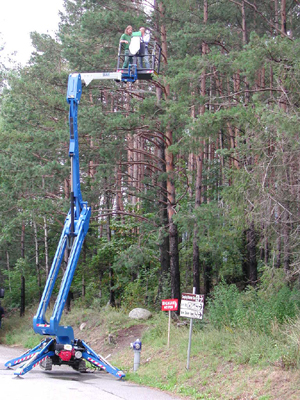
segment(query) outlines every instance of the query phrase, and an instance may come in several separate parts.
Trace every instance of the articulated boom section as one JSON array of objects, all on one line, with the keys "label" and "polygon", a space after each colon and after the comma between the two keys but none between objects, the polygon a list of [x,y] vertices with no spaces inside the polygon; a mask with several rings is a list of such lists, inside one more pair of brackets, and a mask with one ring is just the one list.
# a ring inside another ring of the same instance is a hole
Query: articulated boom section
[{"label": "articulated boom section", "polygon": [[[39,345],[23,354],[19,357],[8,361],[5,366],[9,368],[17,365],[21,365],[13,374],[18,375],[23,375],[39,364],[46,370],[51,370],[53,365],[68,365],[80,372],[86,371],[86,360],[98,368],[106,371],[119,378],[125,377],[124,373],[110,364],[107,360],[94,352],[83,340],[75,339],[72,326],[60,326],[59,324],[71,285],[84,240],[88,230],[91,211],[86,202],[83,203],[80,188],[79,152],[78,143],[77,114],[82,90],[80,74],[70,74],[68,84],[67,100],[70,106],[69,116],[70,138],[69,154],[71,162],[71,181],[70,210],[67,216],[53,262],[36,315],[33,319],[33,328],[36,333],[48,336]],[[66,247],[70,248],[70,253],[66,270],[62,279],[59,292],[55,303],[52,315],[49,322],[46,321],[46,312],[55,283],[58,275]]]},{"label": "articulated boom section", "polygon": [[[70,138],[69,153],[71,164],[71,199],[70,210],[65,221],[64,227],[52,265],[50,272],[40,303],[37,313],[33,320],[33,327],[35,332],[44,335],[56,336],[57,343],[64,344],[69,344],[74,340],[74,336],[72,327],[59,326],[59,324],[75,271],[84,239],[88,230],[91,211],[86,202],[83,202],[80,187],[79,155],[78,136],[77,122],[78,108],[82,91],[81,78],[79,74],[73,74],[69,76],[67,99],[70,106],[69,113]],[[49,323],[45,320],[45,315],[58,274],[66,247],[71,245],[71,249],[66,270],[62,280],[58,296]]]}]

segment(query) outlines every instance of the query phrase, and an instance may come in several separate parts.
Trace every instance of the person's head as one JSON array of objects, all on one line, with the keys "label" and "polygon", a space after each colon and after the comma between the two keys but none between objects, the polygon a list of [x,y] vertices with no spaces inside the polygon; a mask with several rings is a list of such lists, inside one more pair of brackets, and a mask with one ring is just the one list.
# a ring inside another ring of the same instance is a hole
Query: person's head
[{"label": "person's head", "polygon": [[132,26],[128,25],[130,26],[127,26],[125,30],[125,34],[131,35],[133,30]]},{"label": "person's head", "polygon": [[138,30],[140,31],[142,36],[144,36],[145,32],[145,28],[143,27],[142,27]]}]

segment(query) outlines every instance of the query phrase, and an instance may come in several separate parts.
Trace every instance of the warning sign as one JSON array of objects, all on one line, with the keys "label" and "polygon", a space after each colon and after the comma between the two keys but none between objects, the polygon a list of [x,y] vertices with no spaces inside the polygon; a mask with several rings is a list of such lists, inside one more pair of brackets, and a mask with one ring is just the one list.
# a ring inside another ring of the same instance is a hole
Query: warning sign
[{"label": "warning sign", "polygon": [[178,310],[178,299],[164,299],[166,300],[162,300],[162,311],[174,311]]},{"label": "warning sign", "polygon": [[196,294],[183,293],[182,295],[180,311],[180,316],[190,318],[202,319],[203,317],[204,303],[204,295]]}]

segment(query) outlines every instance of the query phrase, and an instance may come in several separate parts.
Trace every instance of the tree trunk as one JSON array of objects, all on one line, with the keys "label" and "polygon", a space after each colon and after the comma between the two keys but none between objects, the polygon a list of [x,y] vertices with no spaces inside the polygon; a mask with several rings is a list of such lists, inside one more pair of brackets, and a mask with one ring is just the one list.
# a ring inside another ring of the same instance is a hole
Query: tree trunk
[{"label": "tree trunk", "polygon": [[288,275],[288,274],[290,270],[290,223],[290,216],[287,210],[285,210],[284,213],[283,237],[283,267],[286,275]]},{"label": "tree trunk", "polygon": [[244,237],[243,244],[243,257],[242,266],[245,283],[247,285],[249,284],[256,287],[257,279],[257,267],[256,246],[257,242],[256,238],[256,234],[253,220],[249,225],[249,228],[244,232],[243,239]]},{"label": "tree trunk", "polygon": [[281,28],[282,36],[285,37],[287,33],[287,29],[286,12],[286,0],[281,0]]},{"label": "tree trunk", "polygon": [[37,277],[38,283],[39,293],[39,297],[41,297],[41,275],[40,271],[39,254],[38,235],[36,222],[34,220],[33,223],[34,233],[35,251],[35,260]]},{"label": "tree trunk", "polygon": [[252,286],[256,286],[257,282],[257,268],[256,247],[256,234],[253,220],[250,224],[248,232],[248,236],[247,245],[249,260],[249,279],[250,283]]},{"label": "tree trunk", "polygon": [[25,278],[22,274],[21,279],[21,290],[20,313],[20,317],[23,317],[25,314]]},{"label": "tree trunk", "polygon": [[249,275],[250,275],[249,271],[250,269],[249,264],[249,260],[247,248],[248,232],[248,230],[244,230],[242,236],[242,251],[241,249],[242,255],[242,267],[243,279],[246,286],[249,282]]},{"label": "tree trunk", "polygon": [[26,223],[22,222],[21,233],[21,258],[25,258],[25,224]]},{"label": "tree trunk", "polygon": [[[24,316],[25,314],[25,278],[23,273],[22,271],[21,280],[21,292],[20,311],[20,317]],[[26,223],[22,222],[21,237],[21,257],[24,258],[25,258],[25,224]]]},{"label": "tree trunk", "polygon": [[242,23],[243,39],[243,43],[246,44],[248,40],[247,39],[246,19],[245,4],[245,1],[243,0],[242,3],[241,7],[242,9]]},{"label": "tree trunk", "polygon": [[[173,154],[166,148],[166,169],[167,175],[168,209],[169,233],[170,259],[171,285],[171,290],[173,298],[177,298],[180,306],[180,302],[181,298],[180,293],[180,278],[179,263],[178,240],[178,233],[177,226],[173,220],[173,216],[175,212],[175,190],[174,173],[174,169]],[[166,134],[168,142],[171,146],[172,143],[172,131],[168,129]]]},{"label": "tree trunk", "polygon": [[278,0],[274,0],[274,7],[275,11],[274,9],[275,17],[275,22],[276,34],[279,30],[278,15]]},{"label": "tree trunk", "polygon": [[276,268],[280,268],[281,264],[281,260],[282,254],[281,256],[282,250],[281,232],[281,226],[279,225],[277,234],[276,245],[276,249],[275,266]]},{"label": "tree trunk", "polygon": [[9,292],[11,293],[12,290],[11,285],[10,269],[10,257],[9,252],[10,251],[6,250],[6,261],[8,274],[8,278]]},{"label": "tree trunk", "polygon": [[[173,142],[173,133],[171,127],[167,126],[165,135],[167,145],[165,154],[166,162],[167,183],[168,203],[167,210],[168,208],[169,234],[170,256],[171,288],[173,298],[177,298],[179,305],[177,313],[179,314],[181,297],[180,292],[180,279],[179,262],[178,239],[178,233],[177,226],[172,219],[175,212],[176,201],[175,200],[174,166],[174,158],[172,153],[169,148]],[[162,49],[164,63],[167,64],[167,42],[165,25],[162,23],[160,28]],[[159,1],[159,8],[160,20],[163,21],[165,12],[163,3]],[[170,89],[169,84],[165,84],[164,89],[166,98],[170,98]]]},{"label": "tree trunk", "polygon": [[[113,307],[115,307],[115,300],[114,283],[114,271],[110,263],[109,268],[109,288],[110,292],[109,299],[109,304]],[[106,227],[107,231],[107,239],[109,243],[111,241],[111,237],[110,218],[110,214],[108,213],[107,219],[107,223]],[[106,207],[108,211],[110,208],[110,202],[109,195],[110,194],[106,193]],[[105,186],[108,188],[108,185]]]},{"label": "tree trunk", "polygon": [[195,225],[193,235],[193,286],[196,290],[195,292],[196,294],[200,294],[200,258],[198,242],[198,229],[196,225],[195,223]]},{"label": "tree trunk", "polygon": [[[196,289],[196,294],[200,294],[200,258],[198,242],[198,231],[197,220],[194,225],[193,240],[193,285]],[[198,155],[196,159],[196,174],[195,197],[195,209],[201,206],[202,186],[202,181],[203,161],[204,153],[203,149]]]},{"label": "tree trunk", "polygon": [[210,293],[212,285],[211,268],[210,264],[205,261],[203,261],[203,271],[204,287],[204,291],[205,299],[209,293]]},{"label": "tree trunk", "polygon": [[[200,258],[198,242],[198,231],[197,220],[194,225],[193,238],[193,287],[196,288],[196,294],[200,294]],[[204,152],[203,143],[200,143],[201,148],[196,158],[196,168],[195,191],[195,209],[201,206],[202,190],[202,182],[203,178],[202,174],[203,170],[203,164]],[[200,95],[203,99],[206,94],[206,70],[204,69],[201,75],[201,84]],[[208,14],[208,4],[206,0],[204,2],[204,24],[208,23],[207,22]],[[206,42],[202,41],[202,56],[206,56],[205,55],[208,51]],[[204,115],[205,111],[205,104],[200,107],[200,115]]]},{"label": "tree trunk", "polygon": [[49,266],[49,260],[48,243],[48,233],[47,220],[45,216],[43,217],[44,221],[44,238],[45,256],[45,269],[46,279],[48,278],[49,272],[50,271]]},{"label": "tree trunk", "polygon": [[[117,193],[116,196],[116,211],[119,212],[117,211],[123,212],[124,210],[123,200],[122,195],[122,168],[121,163],[120,161],[117,165],[117,172],[116,177],[117,175],[116,182]],[[121,213],[119,216],[119,217],[122,221],[123,219],[123,217]]]},{"label": "tree trunk", "polygon": [[[169,252],[170,248],[168,232],[168,217],[167,204],[168,200],[167,195],[167,183],[165,178],[161,182],[161,186],[162,188],[159,192],[159,201],[158,205],[159,209],[160,226],[159,235],[159,244],[160,272],[158,290],[158,300],[159,300],[163,291],[164,284],[170,286],[170,282],[168,282],[170,271],[170,254]],[[157,138],[157,153],[158,165],[159,169],[165,174],[166,170],[165,155],[165,141],[161,138]],[[157,102],[159,105],[161,98],[162,91],[158,87],[156,91]]]},{"label": "tree trunk", "polygon": [[171,219],[169,228],[170,252],[170,258],[171,280],[171,286],[172,298],[176,299],[180,302],[181,297],[180,288],[180,277],[179,264],[178,241],[178,235],[177,226]]}]

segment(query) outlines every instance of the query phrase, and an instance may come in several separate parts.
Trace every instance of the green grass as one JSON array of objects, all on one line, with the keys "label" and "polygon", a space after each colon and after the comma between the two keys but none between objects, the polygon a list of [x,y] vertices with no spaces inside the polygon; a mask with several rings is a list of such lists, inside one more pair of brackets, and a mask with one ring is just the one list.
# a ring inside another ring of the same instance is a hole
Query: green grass
[{"label": "green grass", "polygon": [[[190,368],[186,371],[189,326],[177,328],[176,324],[172,324],[170,348],[167,348],[167,319],[160,313],[152,319],[152,328],[143,337],[143,349],[141,366],[135,374],[129,368],[128,379],[141,384],[151,386],[193,399],[237,399],[241,398],[266,399],[289,399],[294,390],[292,383],[289,389],[282,387],[284,394],[280,397],[276,397],[278,389],[274,372],[289,376],[296,375],[299,380],[298,363],[298,342],[294,343],[289,338],[287,332],[293,331],[294,342],[300,335],[300,324],[288,325],[281,327],[273,327],[273,336],[249,330],[235,330],[226,328],[218,330],[210,327],[203,323],[195,324],[192,337]],[[128,368],[126,361],[130,354],[120,356],[117,361],[124,365],[124,369]],[[300,398],[300,388],[296,379],[297,394]],[[269,379],[262,379],[262,370],[266,375]]]},{"label": "green grass", "polygon": [[24,317],[21,318],[18,313],[12,314],[5,317],[2,321],[2,328],[0,331],[0,343],[12,346],[21,346],[26,348],[30,348],[35,346],[41,341],[40,336],[35,334],[32,327],[32,320],[34,313],[34,309],[28,309]]},{"label": "green grass", "polygon": [[[300,319],[292,321],[282,326],[274,324],[271,335],[246,329],[235,329],[228,327],[214,329],[206,322],[195,322],[192,337],[190,368],[186,371],[189,326],[177,327],[176,322],[172,322],[171,329],[170,347],[167,348],[168,317],[165,313],[159,312],[143,323],[148,328],[142,338],[141,365],[137,372],[133,372],[133,354],[129,346],[116,354],[112,353],[110,361],[126,373],[126,379],[141,384],[157,388],[188,399],[227,400],[249,398],[264,400],[280,399],[289,400],[300,398],[299,350],[300,336]],[[85,333],[89,335],[89,339],[98,338],[103,334],[114,333],[117,339],[120,330],[136,324],[141,325],[141,321],[130,320],[124,310],[115,310],[108,308],[97,310],[74,307],[70,313],[63,316],[62,323],[69,324],[78,330],[81,323],[86,322],[88,327]],[[33,333],[32,326],[33,308],[22,319],[17,315],[7,317],[0,332],[0,343],[11,345],[19,345],[29,349],[40,342],[41,337]]]}]

